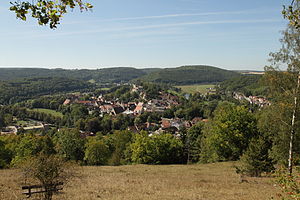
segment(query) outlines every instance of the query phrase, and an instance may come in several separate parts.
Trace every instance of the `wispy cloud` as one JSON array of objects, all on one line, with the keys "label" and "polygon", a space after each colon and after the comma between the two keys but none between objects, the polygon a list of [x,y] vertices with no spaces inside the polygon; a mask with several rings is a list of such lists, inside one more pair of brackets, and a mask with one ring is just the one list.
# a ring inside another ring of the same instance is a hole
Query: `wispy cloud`
[{"label": "wispy cloud", "polygon": [[108,19],[98,20],[101,21],[124,21],[135,20],[152,19],[172,18],[184,17],[197,16],[202,16],[219,15],[230,15],[241,14],[254,13],[250,11],[233,11],[231,12],[215,12],[197,13],[190,13],[172,14],[164,15],[146,16],[136,17],[118,18]]},{"label": "wispy cloud", "polygon": [[[126,21],[145,20],[161,19],[174,18],[186,17],[205,16],[213,16],[230,15],[234,15],[253,14],[265,13],[271,10],[265,11],[267,10],[241,10],[243,11],[239,11],[215,12],[211,12],[191,13],[178,13],[174,14],[158,15],[146,16],[130,17],[112,18],[108,19],[94,20],[91,22],[115,22]],[[86,21],[74,21],[72,22],[66,22],[66,24],[73,24],[82,23],[86,23]]]},{"label": "wispy cloud", "polygon": [[33,37],[33,38],[40,37],[49,37],[68,36],[72,36],[83,35],[101,33],[118,33],[127,31],[144,30],[151,30],[160,29],[171,28],[182,27],[191,26],[212,25],[237,24],[253,24],[272,23],[281,22],[281,20],[275,19],[261,19],[257,20],[229,20],[207,21],[197,21],[187,22],[173,23],[161,24],[147,25],[131,26],[112,28],[100,28],[92,30],[71,31],[63,32],[42,33],[38,34],[34,34],[31,32],[19,34],[20,37],[24,38]]}]

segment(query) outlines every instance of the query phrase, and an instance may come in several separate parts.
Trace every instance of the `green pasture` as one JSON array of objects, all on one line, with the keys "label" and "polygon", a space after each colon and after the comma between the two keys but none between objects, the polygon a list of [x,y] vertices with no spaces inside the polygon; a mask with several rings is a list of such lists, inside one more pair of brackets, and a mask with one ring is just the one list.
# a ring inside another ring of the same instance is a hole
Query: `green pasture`
[{"label": "green pasture", "polygon": [[203,85],[199,84],[200,85],[188,85],[174,86],[181,89],[182,93],[186,93],[193,94],[198,92],[204,94],[210,91],[209,90],[208,88],[215,88],[215,85],[211,84],[207,85]]},{"label": "green pasture", "polygon": [[47,114],[48,114],[52,115],[56,117],[61,117],[62,119],[63,115],[61,112],[58,112],[54,110],[41,108],[34,108],[36,109],[31,109],[29,110],[40,112]]}]

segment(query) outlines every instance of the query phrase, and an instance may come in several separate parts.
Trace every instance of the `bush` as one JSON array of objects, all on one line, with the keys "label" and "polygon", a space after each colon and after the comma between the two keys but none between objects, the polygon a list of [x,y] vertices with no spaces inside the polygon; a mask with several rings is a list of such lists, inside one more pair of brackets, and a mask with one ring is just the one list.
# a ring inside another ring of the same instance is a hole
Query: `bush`
[{"label": "bush", "polygon": [[271,147],[271,146],[264,138],[260,137],[257,139],[253,139],[251,140],[247,150],[246,151],[242,156],[241,159],[242,165],[239,167],[237,167],[237,172],[251,176],[259,177],[264,172],[270,172],[275,169],[274,168],[272,159],[270,158],[268,153]]},{"label": "bush", "polygon": [[132,162],[140,164],[167,164],[182,163],[183,157],[183,145],[182,141],[174,137],[173,135],[169,134],[156,135],[151,137],[148,136],[146,132],[145,134],[136,135],[133,142],[129,147],[131,152],[130,154]]},{"label": "bush", "polygon": [[36,156],[28,159],[21,165],[21,169],[23,173],[25,180],[30,181],[31,183],[35,182],[44,186],[45,191],[43,199],[47,200],[51,200],[54,193],[53,189],[53,185],[60,183],[64,184],[74,176],[74,171],[72,167],[65,162],[64,162],[62,158],[55,155],[40,154]]},{"label": "bush", "polygon": [[257,135],[257,123],[255,118],[253,114],[249,112],[248,108],[241,106],[236,106],[227,102],[223,102],[225,103],[220,104],[214,113],[214,117],[209,123],[205,125],[203,136],[201,142],[201,146],[200,161],[205,163],[206,162],[230,161],[238,160],[248,147],[250,140]]},{"label": "bush", "polygon": [[109,149],[108,149],[107,145],[105,145],[103,141],[98,141],[94,139],[91,139],[86,145],[85,155],[84,159],[87,163],[89,165],[103,165],[107,164],[107,161],[110,155]]},{"label": "bush", "polygon": [[275,175],[277,176],[276,181],[279,185],[281,188],[281,194],[278,194],[279,197],[283,200],[299,200],[300,198],[300,170],[298,167],[298,174],[296,175],[289,175],[284,169],[280,168],[280,169],[276,171]]}]

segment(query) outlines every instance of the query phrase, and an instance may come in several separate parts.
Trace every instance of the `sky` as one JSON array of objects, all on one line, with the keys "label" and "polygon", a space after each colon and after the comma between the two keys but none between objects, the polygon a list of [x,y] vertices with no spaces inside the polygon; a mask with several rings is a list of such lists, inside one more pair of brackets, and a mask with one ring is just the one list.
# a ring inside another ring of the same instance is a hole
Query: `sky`
[{"label": "sky", "polygon": [[282,32],[287,26],[287,21],[281,16],[282,6],[288,4],[290,0],[88,0],[94,7],[91,12],[80,12],[76,9],[66,14],[57,29],[53,30],[45,26],[39,26],[35,19],[29,19],[25,22],[17,19],[13,13],[9,11],[9,0],[0,0],[0,67],[33,67],[78,69],[85,68],[92,69],[108,67],[133,67],[140,68],[163,67],[176,67],[184,65],[209,65],[231,70],[263,70],[264,66],[268,65],[269,53],[278,51],[281,45],[279,41]]}]

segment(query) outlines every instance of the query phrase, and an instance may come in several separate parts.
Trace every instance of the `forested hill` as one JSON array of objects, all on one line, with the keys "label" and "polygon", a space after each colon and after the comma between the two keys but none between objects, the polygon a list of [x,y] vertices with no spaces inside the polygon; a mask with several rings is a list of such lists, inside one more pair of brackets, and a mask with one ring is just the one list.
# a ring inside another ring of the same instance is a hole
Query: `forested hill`
[{"label": "forested hill", "polygon": [[66,92],[79,91],[88,89],[92,87],[90,83],[76,79],[72,79],[60,77],[45,77],[41,78],[26,78],[21,80],[13,81],[0,81],[0,104],[11,104],[19,102],[39,96],[46,95],[57,94],[55,93]]},{"label": "forested hill", "polygon": [[253,95],[257,96],[261,95],[266,96],[267,92],[267,87],[263,85],[262,77],[264,77],[261,75],[249,74],[247,75],[242,75],[238,77],[235,77],[231,79],[225,81],[220,84],[220,91],[225,93],[230,92],[238,92],[242,93],[247,96]]},{"label": "forested hill", "polygon": [[25,78],[34,78],[49,77],[77,79],[83,81],[90,81],[100,83],[121,83],[128,82],[134,79],[141,79],[145,81],[178,84],[184,85],[185,84],[212,83],[221,82],[223,81],[239,75],[239,73],[218,68],[209,66],[197,65],[199,66],[184,66],[176,68],[165,68],[167,69],[153,68],[139,69],[128,67],[105,68],[92,70],[90,69],[56,69],[34,68],[0,68],[0,81],[4,81],[21,80]]},{"label": "forested hill", "polygon": [[117,67],[115,68],[105,68],[93,70],[83,69],[78,70],[56,69],[32,68],[0,68],[0,80],[4,81],[11,80],[21,79],[25,78],[42,77],[63,77],[75,79],[79,79],[85,81],[93,80],[97,82],[107,83],[108,82],[112,82],[116,83],[123,82],[127,82],[131,80],[142,76],[147,74],[147,72],[140,69],[133,68],[127,67]]},{"label": "forested hill", "polygon": [[167,83],[183,85],[188,84],[211,83],[221,82],[228,79],[239,76],[239,73],[222,69],[215,67],[202,65],[198,65],[196,66],[184,66],[176,68],[168,68],[155,71],[144,76],[141,79],[145,81]]}]

